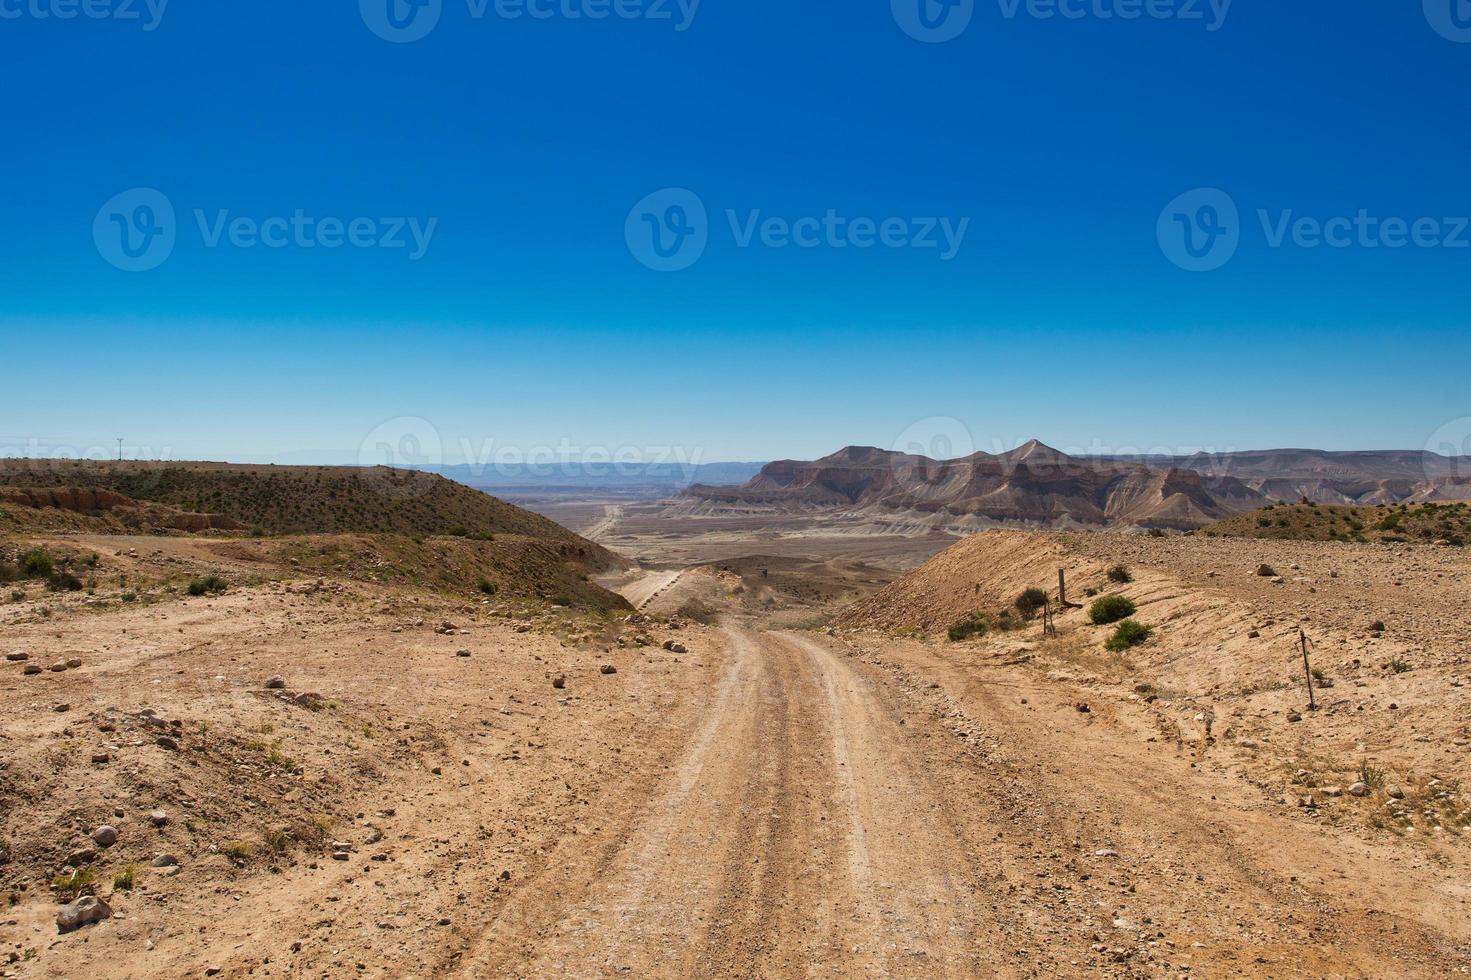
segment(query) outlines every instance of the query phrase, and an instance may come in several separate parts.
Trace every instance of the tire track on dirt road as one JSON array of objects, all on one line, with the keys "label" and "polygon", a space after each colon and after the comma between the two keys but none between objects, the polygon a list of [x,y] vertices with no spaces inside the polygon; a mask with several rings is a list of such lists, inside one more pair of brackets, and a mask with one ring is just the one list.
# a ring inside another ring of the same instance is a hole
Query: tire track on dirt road
[{"label": "tire track on dirt road", "polygon": [[905,730],[879,701],[872,683],[823,646],[803,637],[728,628],[729,661],[689,747],[607,861],[581,867],[582,881],[550,876],[532,885],[531,907],[543,896],[547,905],[528,959],[505,963],[478,961],[503,976],[942,976],[1005,975],[1011,966],[1000,959],[1010,945],[995,923],[981,921],[971,891],[976,880],[966,848],[905,743]]}]

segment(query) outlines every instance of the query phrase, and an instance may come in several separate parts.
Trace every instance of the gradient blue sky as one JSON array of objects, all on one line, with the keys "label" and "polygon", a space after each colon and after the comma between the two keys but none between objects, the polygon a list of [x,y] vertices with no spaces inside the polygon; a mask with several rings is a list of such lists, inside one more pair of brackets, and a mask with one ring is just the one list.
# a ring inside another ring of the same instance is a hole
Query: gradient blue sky
[{"label": "gradient blue sky", "polygon": [[[1269,248],[1255,211],[1311,216],[1470,216],[1471,46],[1437,34],[1418,3],[1236,2],[1216,32],[1197,21],[1007,18],[997,0],[979,0],[969,30],[948,44],[919,44],[898,28],[888,0],[704,0],[687,31],[653,21],[471,18],[466,0],[446,0],[438,29],[418,43],[388,44],[367,29],[354,2],[170,3],[154,31],[130,21],[36,18],[51,0],[0,0],[0,59],[7,82],[0,161],[0,325],[9,367],[0,390],[0,447],[142,446],[180,458],[347,459],[388,419],[427,419],[454,461],[461,445],[681,446],[706,460],[814,457],[848,443],[893,445],[910,426],[962,426],[978,449],[1036,437],[1067,448],[1420,448],[1440,427],[1471,414],[1471,248]],[[725,210],[769,214],[969,218],[968,236],[953,262],[923,250],[736,247]],[[204,247],[192,209],[262,218],[281,215],[438,218],[429,252],[415,263],[396,250]],[[712,238],[703,259],[683,272],[654,273],[630,255],[623,224],[636,201],[666,186],[692,189],[710,209]],[[1224,269],[1186,273],[1162,254],[1155,225],[1167,201],[1198,186],[1223,188],[1242,209],[1241,248]],[[158,188],[178,209],[178,246],[151,272],[120,272],[98,255],[92,222],[107,199],[136,186]]]}]

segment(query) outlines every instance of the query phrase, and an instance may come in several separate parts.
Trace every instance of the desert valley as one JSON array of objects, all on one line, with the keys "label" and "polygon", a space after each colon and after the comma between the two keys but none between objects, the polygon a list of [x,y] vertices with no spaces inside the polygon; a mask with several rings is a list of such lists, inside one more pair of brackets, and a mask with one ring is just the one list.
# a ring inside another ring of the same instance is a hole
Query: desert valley
[{"label": "desert valley", "polygon": [[1471,972],[1471,649],[1465,484],[1450,471],[1411,475],[1404,460],[1252,460],[1243,472],[1201,473],[1181,461],[1079,460],[1030,444],[1013,456],[943,463],[868,450],[765,467],[744,486],[695,486],[657,497],[591,488],[503,492],[567,525],[433,474],[375,469],[7,460],[0,467],[0,686],[7,709],[0,725],[0,970],[7,976],[1119,976],[1440,977]]}]

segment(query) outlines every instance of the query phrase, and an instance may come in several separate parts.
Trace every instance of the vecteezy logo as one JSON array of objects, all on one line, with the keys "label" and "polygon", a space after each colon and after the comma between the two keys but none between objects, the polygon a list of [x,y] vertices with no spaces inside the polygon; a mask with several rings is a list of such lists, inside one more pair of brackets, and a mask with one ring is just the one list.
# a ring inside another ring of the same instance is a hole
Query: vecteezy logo
[{"label": "vecteezy logo", "polygon": [[688,268],[701,258],[708,244],[709,234],[708,216],[702,200],[691,191],[680,188],[669,188],[648,195],[631,210],[626,221],[625,234],[627,246],[634,257],[648,268],[662,272],[673,272]]},{"label": "vecteezy logo", "polygon": [[1440,34],[1449,40],[1460,43],[1471,43],[1471,0],[1423,0],[1424,13],[1431,26]]},{"label": "vecteezy logo", "polygon": [[1157,225],[1157,237],[1160,248],[1167,258],[1182,269],[1194,272],[1212,271],[1221,268],[1233,257],[1240,243],[1241,227],[1238,210],[1232,198],[1222,190],[1203,187],[1178,196],[1161,212]]},{"label": "vecteezy logo", "polygon": [[384,40],[394,43],[408,43],[421,40],[435,29],[442,15],[443,0],[359,0],[360,13],[364,22],[370,30]]},{"label": "vecteezy logo", "polygon": [[94,221],[94,242],[100,255],[116,268],[130,272],[141,272],[155,269],[168,259],[176,244],[177,228],[173,206],[165,194],[150,188],[136,188],[116,195],[100,208]]},{"label": "vecteezy logo", "polygon": [[927,43],[940,43],[952,40],[964,32],[971,22],[974,12],[974,0],[891,0],[891,8],[895,21],[905,33],[916,40]]},{"label": "vecteezy logo", "polygon": [[909,455],[922,456],[941,461],[948,461],[968,457],[976,452],[973,436],[969,428],[959,419],[946,416],[935,416],[916,421],[898,435],[891,445],[895,452]]},{"label": "vecteezy logo", "polygon": [[[1471,477],[1471,417],[1461,417],[1443,425],[1427,439],[1424,473],[1427,481],[1447,476],[1459,478]],[[1443,464],[1439,457],[1449,458],[1449,466]]]},{"label": "vecteezy logo", "polygon": [[383,422],[363,439],[358,454],[359,465],[366,468],[365,477],[380,493],[402,499],[420,496],[428,491],[433,481],[406,471],[415,470],[433,471],[444,463],[442,440],[436,427],[426,419],[415,417],[399,417]]}]

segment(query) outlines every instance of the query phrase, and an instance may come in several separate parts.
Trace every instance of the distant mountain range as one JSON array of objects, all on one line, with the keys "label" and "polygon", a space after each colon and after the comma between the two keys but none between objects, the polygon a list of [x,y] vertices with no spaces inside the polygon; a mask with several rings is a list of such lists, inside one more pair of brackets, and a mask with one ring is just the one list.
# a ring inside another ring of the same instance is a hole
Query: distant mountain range
[{"label": "distant mountain range", "polygon": [[676,506],[690,513],[759,509],[796,510],[831,509],[953,530],[975,529],[997,522],[1194,528],[1278,501],[1371,504],[1471,498],[1471,475],[1458,472],[1459,460],[1422,452],[1331,452],[1284,450],[1181,457],[1073,457],[1034,441],[1011,451],[944,461],[868,447],[850,447],[814,462],[786,461],[770,463],[742,486],[691,485]]},{"label": "distant mountain range", "polygon": [[619,463],[561,460],[525,464],[449,465],[434,467],[434,471],[448,478],[475,488],[534,488],[599,489],[645,487],[659,488],[671,492],[696,484],[739,484],[751,479],[767,465],[763,462],[673,463]]}]

